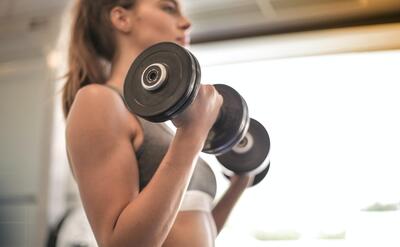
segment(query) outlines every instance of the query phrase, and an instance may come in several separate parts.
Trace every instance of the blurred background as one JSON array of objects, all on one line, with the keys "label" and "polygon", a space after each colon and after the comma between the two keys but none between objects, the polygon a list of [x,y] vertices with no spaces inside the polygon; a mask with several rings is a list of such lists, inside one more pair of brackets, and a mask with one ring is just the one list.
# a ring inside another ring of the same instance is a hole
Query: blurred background
[{"label": "blurred background", "polygon": [[[203,83],[223,83],[233,86],[247,101],[251,115],[266,127],[271,137],[271,170],[261,184],[246,191],[217,240],[217,246],[400,246],[400,96],[400,0],[185,0],[185,8],[193,23],[192,44],[190,48],[201,64]],[[0,247],[53,246],[61,218],[69,219],[67,212],[81,204],[69,169],[65,152],[64,125],[61,108],[60,91],[64,81],[60,78],[66,71],[66,52],[69,34],[71,0],[0,0]],[[68,233],[64,231],[64,235],[75,237],[76,241],[64,246],[95,246],[79,224]],[[214,157],[203,155],[215,171],[218,181],[218,197],[227,189],[228,183],[220,173],[220,166]]]}]

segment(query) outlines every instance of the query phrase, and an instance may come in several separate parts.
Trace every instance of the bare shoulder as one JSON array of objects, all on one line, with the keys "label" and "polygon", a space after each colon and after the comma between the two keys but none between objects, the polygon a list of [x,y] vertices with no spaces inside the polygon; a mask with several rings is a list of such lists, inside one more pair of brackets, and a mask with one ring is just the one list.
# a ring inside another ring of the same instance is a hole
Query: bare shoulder
[{"label": "bare shoulder", "polygon": [[67,128],[78,124],[82,129],[86,125],[94,130],[98,128],[106,128],[110,131],[117,130],[120,132],[124,130],[128,132],[135,131],[140,127],[138,122],[127,109],[121,97],[114,91],[104,86],[96,84],[91,84],[80,89],[76,96],[67,120]]},{"label": "bare shoulder", "polygon": [[77,93],[73,104],[71,108],[70,115],[78,114],[84,112],[91,115],[98,114],[104,115],[105,114],[113,114],[113,116],[119,115],[119,114],[124,112],[125,108],[122,100],[117,93],[108,88],[104,86],[95,84],[91,84],[80,89]]}]

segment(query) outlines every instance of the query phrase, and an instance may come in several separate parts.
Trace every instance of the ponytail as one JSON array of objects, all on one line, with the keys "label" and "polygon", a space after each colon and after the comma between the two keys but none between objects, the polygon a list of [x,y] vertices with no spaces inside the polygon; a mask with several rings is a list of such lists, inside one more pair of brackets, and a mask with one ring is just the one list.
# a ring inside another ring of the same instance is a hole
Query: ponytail
[{"label": "ponytail", "polygon": [[77,0],[74,10],[73,22],[68,54],[68,71],[66,75],[66,83],[63,88],[62,101],[62,105],[65,118],[67,117],[76,95],[79,89],[89,84],[93,83],[104,84],[108,76],[105,71],[105,67],[103,61],[110,63],[115,55],[116,49],[116,42],[114,37],[109,14],[112,8],[116,6],[120,6],[125,8],[129,8],[133,7],[133,0]]}]

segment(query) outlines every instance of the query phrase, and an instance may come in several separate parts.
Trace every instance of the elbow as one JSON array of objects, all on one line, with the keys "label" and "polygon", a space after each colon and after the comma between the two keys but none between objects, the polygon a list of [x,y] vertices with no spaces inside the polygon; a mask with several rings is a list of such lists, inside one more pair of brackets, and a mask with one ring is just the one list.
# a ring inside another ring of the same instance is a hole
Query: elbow
[{"label": "elbow", "polygon": [[166,230],[158,224],[158,226],[153,224],[143,224],[138,221],[134,222],[127,222],[123,221],[118,224],[114,224],[113,227],[103,231],[97,231],[98,234],[98,238],[96,237],[99,247],[122,247],[129,246],[152,247],[161,247],[165,240],[168,234]]},{"label": "elbow", "polygon": [[114,236],[115,234],[115,232],[109,232],[111,233],[104,234],[100,234],[100,236],[96,237],[97,242],[98,246],[99,247],[110,247],[125,246],[120,244],[122,243],[121,241],[117,241],[118,239]]},{"label": "elbow", "polygon": [[112,247],[117,245],[111,241],[111,238],[101,237],[103,238],[97,239],[96,237],[97,241],[98,247]]},{"label": "elbow", "polygon": [[129,239],[125,239],[122,237],[116,237],[118,236],[108,238],[98,242],[99,247],[113,247],[130,246],[151,247],[161,247],[163,242],[164,241],[158,241],[161,239],[153,237],[148,234],[141,234],[142,236],[137,235],[133,237],[133,235],[129,236]]},{"label": "elbow", "polygon": [[161,247],[162,245],[162,243],[157,244],[152,241],[151,243],[147,242],[146,243],[139,241],[131,241],[133,242],[129,245],[126,245],[118,243],[104,243],[104,245],[100,244],[99,243],[99,247],[115,247],[128,246],[132,246],[149,247]]}]

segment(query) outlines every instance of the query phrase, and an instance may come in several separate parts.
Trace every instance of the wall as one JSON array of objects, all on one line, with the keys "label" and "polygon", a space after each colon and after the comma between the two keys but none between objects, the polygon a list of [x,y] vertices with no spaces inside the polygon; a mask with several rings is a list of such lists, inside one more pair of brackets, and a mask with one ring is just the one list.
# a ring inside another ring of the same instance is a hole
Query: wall
[{"label": "wall", "polygon": [[47,199],[49,163],[51,153],[50,146],[52,131],[52,120],[54,100],[54,72],[48,65],[47,55],[51,50],[58,35],[59,18],[56,12],[52,16],[41,17],[39,25],[32,27],[32,19],[16,18],[2,19],[0,23],[0,114],[1,118],[0,129],[0,245],[9,247],[18,246],[44,246],[47,236]]}]

